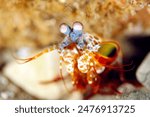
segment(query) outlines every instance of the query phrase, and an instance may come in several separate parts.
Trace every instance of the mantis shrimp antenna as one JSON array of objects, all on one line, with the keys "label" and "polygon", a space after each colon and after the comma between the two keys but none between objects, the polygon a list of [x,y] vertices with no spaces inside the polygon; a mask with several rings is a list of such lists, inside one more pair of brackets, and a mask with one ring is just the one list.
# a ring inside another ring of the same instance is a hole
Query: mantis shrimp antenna
[{"label": "mantis shrimp antenna", "polygon": [[18,63],[23,64],[31,61],[36,59],[44,54],[52,51],[56,49],[58,49],[57,45],[54,45],[50,46],[50,47],[43,50],[37,54],[31,57],[23,59],[17,58],[14,54],[13,56],[16,60]]},{"label": "mantis shrimp antenna", "polygon": [[63,60],[61,55],[60,58],[60,63],[59,68],[60,72],[60,76],[67,91],[68,92],[70,92],[66,85],[62,72],[62,62]]}]

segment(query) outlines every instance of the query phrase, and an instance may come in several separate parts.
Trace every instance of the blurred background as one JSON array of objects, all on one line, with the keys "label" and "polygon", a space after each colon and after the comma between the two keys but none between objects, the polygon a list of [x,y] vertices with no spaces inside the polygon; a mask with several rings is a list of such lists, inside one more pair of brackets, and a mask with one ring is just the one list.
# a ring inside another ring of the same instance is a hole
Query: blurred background
[{"label": "blurred background", "polygon": [[[44,48],[54,43],[58,43],[63,40],[64,36],[59,31],[59,25],[62,23],[66,23],[72,25],[73,22],[78,21],[82,22],[84,26],[84,31],[100,37],[112,39],[118,41],[123,51],[123,64],[130,63],[132,60],[135,67],[131,72],[125,72],[125,76],[129,83],[120,86],[119,89],[124,94],[120,95],[95,95],[90,99],[150,99],[150,0],[81,0],[13,0],[8,1],[6,0],[0,0],[0,99],[83,99],[83,95],[78,91],[68,94],[62,82],[51,82],[51,80],[59,76],[59,56],[56,51],[46,54],[36,60],[26,64],[17,64],[11,53],[14,50],[19,57],[25,57],[33,55]],[[71,90],[72,87],[70,80],[66,81],[67,85]],[[64,69],[63,76],[68,78],[68,76]]]}]

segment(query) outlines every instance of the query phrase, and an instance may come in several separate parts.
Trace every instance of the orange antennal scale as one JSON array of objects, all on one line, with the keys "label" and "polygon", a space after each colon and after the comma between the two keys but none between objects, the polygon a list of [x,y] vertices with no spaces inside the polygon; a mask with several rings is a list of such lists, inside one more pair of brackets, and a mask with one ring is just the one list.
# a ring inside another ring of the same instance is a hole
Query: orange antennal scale
[{"label": "orange antennal scale", "polygon": [[97,53],[95,53],[95,58],[103,65],[107,65],[115,61],[118,56],[118,54],[120,50],[120,45],[119,47],[118,43],[111,41],[105,41],[107,42],[102,42],[100,43],[101,47],[99,49]]},{"label": "orange antennal scale", "polygon": [[114,41],[104,41],[106,42],[101,42],[101,48],[97,51],[99,52],[95,53],[96,56],[95,57],[97,61],[99,61],[100,64],[106,67],[107,67],[120,70],[120,71],[130,71],[135,67],[130,68],[132,69],[126,70],[121,70],[124,68],[122,67],[131,66],[133,64],[133,60],[130,64],[128,64],[117,66],[111,65],[111,63],[115,62],[118,57],[120,51],[120,47],[118,43]]}]

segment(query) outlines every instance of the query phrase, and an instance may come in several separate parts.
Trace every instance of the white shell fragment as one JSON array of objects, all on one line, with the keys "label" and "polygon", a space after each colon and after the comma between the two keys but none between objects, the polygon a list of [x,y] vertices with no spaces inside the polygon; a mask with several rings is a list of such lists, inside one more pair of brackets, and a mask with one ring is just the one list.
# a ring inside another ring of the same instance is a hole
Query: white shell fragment
[{"label": "white shell fragment", "polygon": [[141,83],[148,89],[150,89],[150,51],[148,55],[147,55],[138,69],[136,73],[137,78],[140,82]]},{"label": "white shell fragment", "polygon": [[[59,71],[59,55],[56,50],[51,52],[42,56],[28,63],[23,64],[19,64],[15,62],[15,61],[8,64],[4,69],[4,74],[13,82],[31,95],[40,99],[61,99],[65,97],[67,96],[65,95],[72,95],[68,93],[61,79],[59,82],[48,83],[42,84],[41,82],[51,81],[52,80],[59,77],[60,76]],[[69,77],[68,80],[65,80],[67,87],[70,91],[72,88],[71,80]],[[63,75],[65,79],[67,74],[68,73],[64,70],[64,66],[63,69]],[[75,96],[77,97],[73,97],[73,99],[78,99],[82,96]],[[70,96],[70,100],[71,98],[73,96]]]}]

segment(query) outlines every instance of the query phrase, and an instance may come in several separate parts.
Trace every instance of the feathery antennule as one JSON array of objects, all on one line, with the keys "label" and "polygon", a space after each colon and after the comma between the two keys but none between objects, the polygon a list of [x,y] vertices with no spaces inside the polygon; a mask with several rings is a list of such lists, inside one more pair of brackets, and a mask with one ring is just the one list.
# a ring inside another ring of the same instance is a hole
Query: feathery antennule
[{"label": "feathery antennule", "polygon": [[[133,61],[131,61],[131,63],[117,66],[112,65],[108,65],[104,64],[98,62],[97,59],[96,60],[93,56],[93,60],[94,58],[96,62],[97,60],[97,64],[99,64],[108,68],[116,69],[120,71],[124,71],[125,72],[133,70],[135,67],[133,63]],[[128,69],[124,69],[124,67],[130,67],[130,66],[132,67]]]},{"label": "feathery antennule", "polygon": [[[135,67],[133,64],[133,62],[128,64],[116,66],[110,65],[102,65],[108,68],[116,69],[120,71],[124,71],[125,72],[133,70]],[[125,67],[130,67],[131,65],[131,68],[127,69],[122,68]]]},{"label": "feathery antennule", "polygon": [[52,51],[59,48],[58,47],[57,45],[53,45],[43,50],[37,54],[31,57],[22,59],[17,57],[16,55],[12,54],[15,59],[17,62],[17,63],[22,64],[29,62],[36,59],[44,54]]}]

